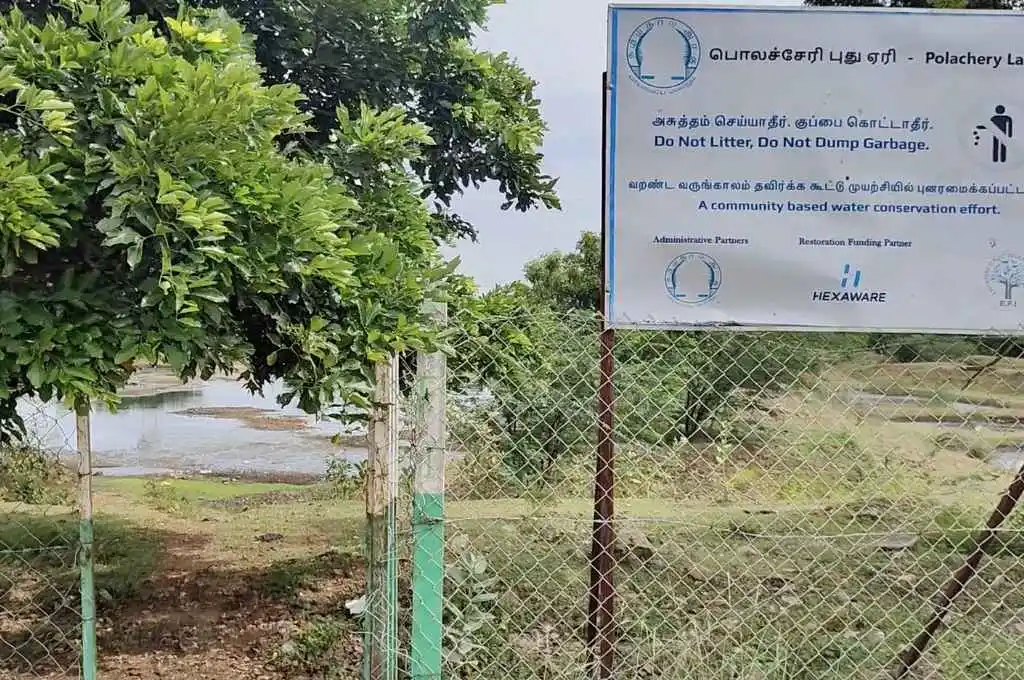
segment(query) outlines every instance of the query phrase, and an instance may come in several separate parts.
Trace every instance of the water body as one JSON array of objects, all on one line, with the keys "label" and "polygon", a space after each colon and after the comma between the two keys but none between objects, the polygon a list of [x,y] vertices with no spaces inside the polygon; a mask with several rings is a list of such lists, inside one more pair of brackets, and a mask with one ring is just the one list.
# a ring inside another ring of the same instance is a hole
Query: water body
[{"label": "water body", "polygon": [[[332,437],[343,434],[345,441],[358,440],[359,431],[334,421],[318,421],[295,408],[280,409],[275,400],[282,390],[282,384],[269,385],[262,396],[250,394],[241,383],[225,378],[182,386],[155,375],[152,383],[158,386],[146,388],[145,382],[126,392],[120,410],[114,414],[97,407],[92,416],[92,441],[94,465],[105,475],[136,475],[182,473],[233,473],[322,475],[333,456],[355,461],[365,459],[367,451],[360,445],[334,443]],[[21,409],[31,430],[46,446],[74,455],[74,415],[61,405],[25,403]]]},{"label": "water body", "polygon": [[992,454],[987,460],[993,466],[1001,470],[1009,472],[1017,472],[1024,464],[1024,443],[1021,444],[1002,446],[995,449]]},{"label": "water body", "polygon": [[[964,402],[945,403],[939,402],[944,407],[949,409],[955,415],[933,418],[925,416],[920,420],[905,419],[898,416],[888,418],[894,421],[911,423],[930,428],[973,429],[977,430],[984,429],[1007,432],[1019,432],[1024,430],[1024,425],[1018,418],[997,414],[987,417],[992,407]],[[841,395],[846,402],[856,407],[872,410],[889,407],[912,406],[926,407],[936,405],[935,401],[909,395],[888,395],[864,392],[851,392]],[[1024,464],[1024,442],[1016,444],[1009,444],[995,448],[985,461],[996,469],[1007,472],[1017,472]]]},{"label": "water body", "polygon": [[[134,476],[184,473],[322,476],[331,457],[357,462],[367,458],[364,444],[358,443],[363,430],[331,421],[319,421],[293,407],[281,409],[275,399],[282,391],[282,384],[267,385],[262,396],[250,394],[240,383],[225,377],[182,386],[170,376],[158,371],[141,374],[139,382],[124,392],[120,410],[114,414],[97,407],[92,416],[92,441],[94,466],[107,476]],[[74,458],[74,415],[60,405],[26,403],[20,408],[31,430],[44,445]],[[926,406],[929,401],[918,397],[852,392],[840,395],[851,406],[871,410],[905,406]],[[1000,469],[1015,470],[1024,462],[1024,445],[998,448],[988,462]],[[978,416],[988,409],[973,403],[944,404],[959,416]],[[971,419],[954,417],[955,422],[928,422],[921,425],[961,428],[975,426]],[[985,425],[994,429],[1016,430],[1020,425],[992,422]],[[467,395],[465,401],[477,401],[482,395]],[[340,435],[341,441],[331,441]]]},{"label": "water body", "polygon": [[850,405],[864,409],[872,410],[887,407],[909,406],[932,407],[942,407],[950,409],[954,413],[965,415],[981,413],[991,410],[990,406],[965,402],[947,402],[937,399],[928,399],[911,395],[892,395],[864,392],[848,392],[840,395]]}]

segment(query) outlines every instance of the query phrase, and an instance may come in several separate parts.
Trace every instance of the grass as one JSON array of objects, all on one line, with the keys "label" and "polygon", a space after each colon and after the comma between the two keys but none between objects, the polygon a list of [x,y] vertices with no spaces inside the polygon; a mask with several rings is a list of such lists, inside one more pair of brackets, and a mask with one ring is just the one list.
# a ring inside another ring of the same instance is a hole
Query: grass
[{"label": "grass", "polygon": [[[175,491],[188,501],[201,501],[220,500],[280,492],[301,493],[309,488],[305,485],[279,483],[237,482],[215,478],[213,479],[179,479],[172,481]],[[144,494],[148,480],[144,478],[108,478],[98,477],[94,483],[94,489],[98,492],[130,497],[140,497]]]},{"label": "grass", "polygon": [[[804,498],[805,507],[708,507],[697,502],[672,504],[653,499],[625,499],[620,505],[620,541],[624,547],[617,578],[621,619],[620,674],[636,678],[656,670],[677,669],[657,677],[722,677],[739,668],[773,678],[860,678],[883,667],[914,632],[928,598],[965,552],[981,508],[928,502],[897,504],[883,500],[814,508],[813,499]],[[245,511],[213,506],[201,510],[202,519],[174,517],[147,505],[146,490],[130,480],[116,480],[97,492],[97,504],[107,510],[99,519],[101,612],[109,618],[138,599],[154,575],[154,560],[168,560],[156,548],[173,553],[174,563],[189,562],[254,573],[250,585],[261,599],[288,603],[296,609],[297,626],[292,636],[268,653],[284,674],[301,672],[335,653],[339,638],[354,636],[355,627],[338,618],[325,619],[303,602],[320,588],[330,590],[339,571],[361,572],[351,556],[358,550],[361,504],[312,500],[256,505]],[[494,670],[483,677],[537,678],[538,669],[549,668],[559,678],[578,666],[582,649],[576,634],[584,622],[579,602],[586,588],[587,503],[581,498],[539,508],[520,499],[454,503],[450,508],[449,536],[464,536],[471,550],[485,556],[499,582],[501,635],[487,638],[481,663]],[[981,635],[992,618],[983,611],[969,612],[937,650],[945,677],[969,677],[995,646],[1015,656],[1012,632]],[[1024,607],[1012,585],[1024,576],[1018,557],[1022,550],[1017,540],[1008,540],[990,558],[987,572],[972,591],[977,609],[989,601],[1011,608]],[[45,545],[71,549],[73,530],[50,523],[50,532],[21,519],[31,530],[1,539],[6,545],[24,544],[29,533]],[[224,485],[205,481],[182,484],[193,499],[225,498]],[[879,544],[892,531],[910,532],[919,538],[912,549],[891,553]],[[59,559],[62,588],[73,593],[74,575],[67,551]],[[268,530],[283,534],[279,542],[261,543],[255,538]],[[986,642],[976,652],[963,648],[972,634]],[[142,527],[158,522],[163,530],[144,538]],[[315,556],[333,543],[336,548],[326,560]],[[635,551],[637,543],[651,544],[652,554]],[[718,675],[688,675],[691,668]],[[254,489],[237,485],[246,496]]]},{"label": "grass", "polygon": [[[1022,433],[996,428],[992,416],[1024,413],[1013,382],[982,375],[964,392],[961,366],[867,364],[844,366],[831,380],[857,389],[907,396],[940,395],[924,404],[852,404],[819,391],[785,395],[746,415],[745,435],[717,442],[662,448],[620,445],[617,464],[617,677],[692,680],[876,680],[919,629],[937,589],[971,549],[974,534],[1010,477],[984,462],[997,448],[1024,443]],[[195,480],[96,479],[98,585],[105,680],[138,677],[157,667],[168,675],[206,673],[205,677],[356,677],[360,623],[347,615],[345,603],[363,593],[363,502],[335,498],[317,486],[199,479]],[[566,456],[543,488],[517,488],[496,475],[493,457],[478,451],[450,469],[453,498],[447,508],[448,561],[479,566],[477,589],[467,596],[449,582],[448,643],[448,677],[546,679],[583,677],[588,550],[591,528],[590,459]],[[68,662],[72,646],[53,643],[74,621],[76,521],[51,506],[0,505],[0,610],[24,611],[23,602],[38,602],[40,609],[16,622],[0,617],[0,632],[39,668]],[[1024,669],[1023,514],[1011,517],[922,666],[917,678],[1011,680]],[[977,428],[938,427],[962,402],[983,406]],[[404,520],[399,533],[404,612],[408,613],[409,527]],[[26,666],[0,654],[0,675],[26,680]],[[912,409],[929,412],[932,420],[903,418]],[[1024,371],[1009,360],[999,370]]]},{"label": "grass", "polygon": [[834,387],[856,385],[863,391],[894,396],[912,396],[936,403],[962,403],[1001,408],[1024,408],[1024,359],[1005,359],[979,373],[978,369],[990,362],[990,357],[972,357],[959,362],[928,362],[900,363],[877,360],[863,360],[843,365],[834,371],[828,384]]}]

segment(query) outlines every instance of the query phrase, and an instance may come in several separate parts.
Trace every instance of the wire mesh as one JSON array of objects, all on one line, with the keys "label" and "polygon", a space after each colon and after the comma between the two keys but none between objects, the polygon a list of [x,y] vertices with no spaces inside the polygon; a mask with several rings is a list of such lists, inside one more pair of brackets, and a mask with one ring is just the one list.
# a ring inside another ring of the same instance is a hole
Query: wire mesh
[{"label": "wire mesh", "polygon": [[25,402],[20,409],[28,434],[21,445],[0,447],[0,677],[22,679],[79,677],[80,624],[78,555],[79,527],[76,506],[76,464],[74,421],[61,417],[52,406]]},{"label": "wire mesh", "polygon": [[[1012,341],[950,337],[710,332],[706,333],[618,332],[615,343],[615,678],[748,679],[888,678],[898,658],[932,615],[938,590],[974,547],[978,531],[1024,458],[1024,346]],[[590,314],[540,314],[534,310],[515,318],[458,324],[448,359],[445,601],[443,609],[443,678],[589,678],[585,642],[596,428],[599,322]],[[1024,670],[1024,611],[1021,518],[1011,515],[987,550],[979,573],[952,607],[941,632],[908,678],[1019,678]],[[403,598],[411,591],[413,530],[408,498],[398,504]],[[408,677],[412,657],[407,614],[402,613],[398,673]],[[408,451],[418,455],[414,432]]]}]

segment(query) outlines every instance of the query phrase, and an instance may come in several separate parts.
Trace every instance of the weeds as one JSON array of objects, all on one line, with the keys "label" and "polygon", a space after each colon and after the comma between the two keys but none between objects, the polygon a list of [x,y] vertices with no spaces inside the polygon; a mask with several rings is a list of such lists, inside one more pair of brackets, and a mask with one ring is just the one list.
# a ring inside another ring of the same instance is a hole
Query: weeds
[{"label": "weeds", "polygon": [[275,664],[283,670],[307,673],[330,679],[341,678],[340,671],[335,671],[332,662],[342,642],[351,631],[347,625],[333,618],[316,617],[305,624],[280,647],[275,656]]},{"label": "weeds", "polygon": [[1,447],[0,452],[0,501],[15,502],[37,505],[59,505],[68,503],[73,496],[74,484],[74,473],[55,456],[38,448],[24,447]]},{"label": "weeds", "polygon": [[192,510],[192,501],[180,491],[172,481],[151,479],[145,482],[144,486],[143,497],[148,504],[155,509],[173,515],[186,515]]},{"label": "weeds", "polygon": [[297,602],[302,591],[308,588],[314,588],[318,582],[353,571],[354,567],[358,562],[356,556],[342,551],[329,551],[317,557],[288,559],[274,562],[264,573],[258,585],[258,591],[262,597],[275,600]]},{"label": "weeds", "polygon": [[362,496],[368,476],[368,468],[365,460],[357,461],[341,458],[333,458],[329,460],[322,489],[325,493],[320,495],[341,500],[352,500]]},{"label": "weeds", "polygon": [[492,449],[481,448],[469,453],[454,463],[452,476],[448,486],[448,492],[452,498],[459,500],[477,500],[520,497],[526,487],[516,476],[506,471],[501,455]]},{"label": "weeds", "polygon": [[480,670],[494,641],[505,639],[502,623],[496,613],[496,603],[499,597],[499,580],[484,556],[472,550],[469,540],[463,535],[454,540],[455,561],[446,567],[446,595],[444,607],[444,660],[447,677],[467,677],[467,673]]},{"label": "weeds", "polygon": [[264,576],[259,588],[260,594],[269,599],[289,601],[295,600],[300,592],[310,581],[311,575],[308,566],[297,560],[292,560],[285,563],[274,563]]}]

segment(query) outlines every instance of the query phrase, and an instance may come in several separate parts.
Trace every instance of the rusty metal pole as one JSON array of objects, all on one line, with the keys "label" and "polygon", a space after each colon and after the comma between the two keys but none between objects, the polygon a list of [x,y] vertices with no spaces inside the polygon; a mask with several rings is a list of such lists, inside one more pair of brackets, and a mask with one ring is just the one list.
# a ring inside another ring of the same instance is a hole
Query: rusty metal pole
[{"label": "rusty metal pole", "polygon": [[[614,609],[615,601],[614,574],[614,420],[613,358],[614,340],[614,329],[608,327],[605,308],[607,274],[605,260],[602,260],[601,285],[599,381],[597,404],[597,449],[594,484],[594,505],[587,634],[591,676],[603,680],[609,680],[613,677],[615,641]],[[602,152],[601,226],[602,252],[604,252],[607,220],[607,194],[608,172],[607,161],[608,123],[608,73],[602,75]]]},{"label": "rusty metal pole", "polygon": [[923,629],[907,648],[902,651],[897,664],[891,675],[894,680],[901,680],[907,677],[941,628],[956,598],[976,574],[986,551],[996,536],[996,531],[1015,509],[1024,491],[1024,465],[1022,465],[1015,477],[1000,499],[996,507],[989,517],[985,527],[977,538],[975,546],[965,561],[940,590],[932,616]]}]

